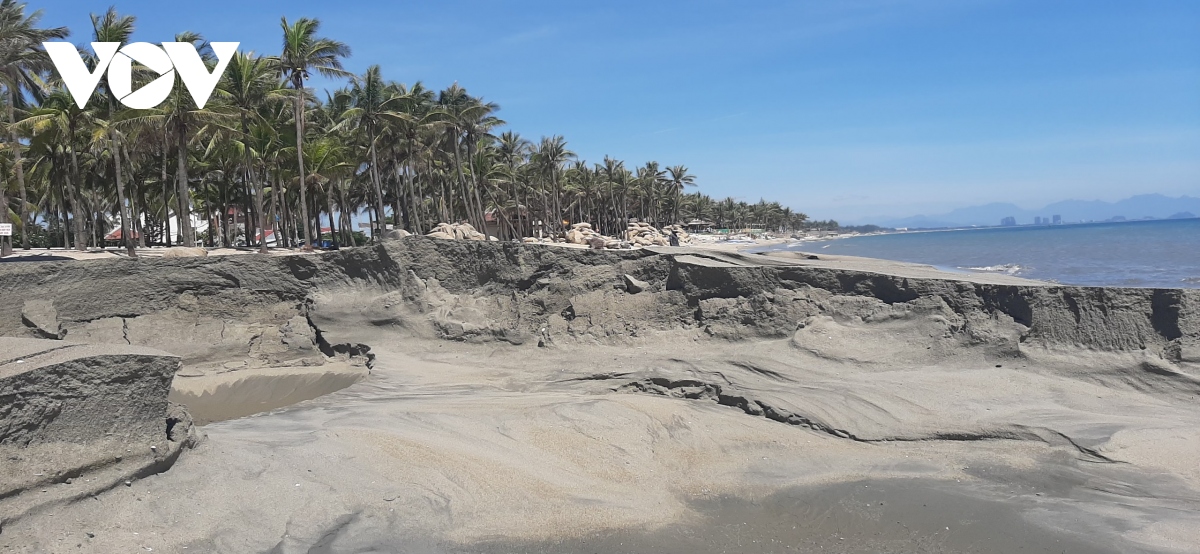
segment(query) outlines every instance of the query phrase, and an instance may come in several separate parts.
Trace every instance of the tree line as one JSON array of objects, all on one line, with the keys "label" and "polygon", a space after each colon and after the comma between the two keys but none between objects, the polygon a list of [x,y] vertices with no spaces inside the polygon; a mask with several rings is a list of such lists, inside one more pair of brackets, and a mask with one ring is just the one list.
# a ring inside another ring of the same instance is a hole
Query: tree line
[{"label": "tree line", "polygon": [[[544,233],[560,233],[573,222],[589,222],[602,233],[618,236],[632,218],[661,226],[696,219],[724,228],[757,228],[785,232],[810,226],[807,216],[773,202],[750,203],[689,192],[697,180],[685,165],[665,166],[653,161],[638,166],[608,157],[592,165],[578,158],[561,135],[527,140],[497,117],[499,106],[454,84],[441,90],[386,80],[377,64],[356,76],[342,67],[351,52],[347,44],[321,35],[318,19],[280,20],[281,49],[272,54],[236,51],[209,102],[200,109],[178,82],[164,104],[149,110],[126,109],[114,100],[105,75],[84,108],[80,108],[60,81],[41,42],[68,38],[69,29],[40,27],[41,13],[13,0],[0,0],[0,84],[7,127],[0,159],[0,223],[12,222],[23,248],[35,243],[81,249],[103,245],[110,228],[120,225],[119,241],[132,257],[136,248],[154,244],[256,245],[265,252],[269,241],[282,246],[309,245],[322,238],[345,245],[364,240],[354,229],[355,216],[364,214],[374,231],[389,225],[422,234],[441,222],[467,222],[504,240]],[[136,17],[111,9],[91,16],[90,41],[128,43],[135,29]],[[212,49],[199,33],[183,32],[173,39],[194,44],[209,68],[216,65]],[[344,82],[345,86],[319,95],[306,86],[315,74]],[[134,88],[159,76],[135,65]],[[193,216],[212,225],[202,234],[193,225]],[[15,238],[3,238],[1,255],[10,253]],[[81,48],[80,55],[94,68],[95,56]]]}]

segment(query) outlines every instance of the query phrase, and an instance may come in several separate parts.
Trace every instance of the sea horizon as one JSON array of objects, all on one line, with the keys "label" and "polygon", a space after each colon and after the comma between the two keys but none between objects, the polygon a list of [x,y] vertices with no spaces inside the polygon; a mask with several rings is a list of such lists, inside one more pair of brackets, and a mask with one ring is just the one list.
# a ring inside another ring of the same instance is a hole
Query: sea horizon
[{"label": "sea horizon", "polygon": [[1200,288],[1200,218],[1110,222],[917,230],[794,243],[772,247],[763,250],[784,250],[854,256],[926,264],[947,271],[961,273],[999,273],[1066,285],[1150,288]]}]

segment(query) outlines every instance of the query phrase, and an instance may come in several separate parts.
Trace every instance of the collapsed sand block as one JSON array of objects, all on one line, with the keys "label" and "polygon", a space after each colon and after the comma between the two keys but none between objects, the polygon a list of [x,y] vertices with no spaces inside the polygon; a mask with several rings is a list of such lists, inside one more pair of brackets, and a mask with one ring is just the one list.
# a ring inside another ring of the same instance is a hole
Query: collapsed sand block
[{"label": "collapsed sand block", "polygon": [[0,446],[21,445],[58,441],[84,443],[106,436],[153,439],[161,435],[170,384],[182,364],[179,357],[146,347],[85,344],[56,341],[0,337],[0,396],[14,399],[0,424]]},{"label": "collapsed sand block", "polygon": [[208,257],[208,252],[205,248],[197,247],[173,247],[165,250],[162,257],[167,258],[198,257]]},{"label": "collapsed sand block", "polygon": [[650,284],[644,281],[638,279],[628,274],[624,274],[623,277],[626,291],[632,294],[637,294],[650,288]]},{"label": "collapsed sand block", "polygon": [[403,229],[393,229],[387,231],[383,234],[383,238],[389,240],[395,240],[404,238],[411,235],[411,233]]},{"label": "collapsed sand block", "polygon": [[[181,358],[154,349],[124,345],[81,344],[52,340],[0,337],[0,397],[7,401],[0,413],[0,454],[6,462],[0,465],[0,523],[18,518],[36,507],[97,493],[121,482],[166,470],[185,447],[193,446],[197,438],[190,417],[182,407],[169,404],[167,397],[176,372],[181,368]],[[88,480],[78,479],[86,471]]]}]

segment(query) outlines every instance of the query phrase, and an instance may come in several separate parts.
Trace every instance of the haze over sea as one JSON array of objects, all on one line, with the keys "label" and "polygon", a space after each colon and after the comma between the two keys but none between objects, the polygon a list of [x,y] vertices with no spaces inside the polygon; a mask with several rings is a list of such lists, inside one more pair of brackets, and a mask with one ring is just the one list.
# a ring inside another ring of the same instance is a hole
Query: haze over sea
[{"label": "haze over sea", "polygon": [[786,249],[817,253],[858,256],[927,264],[952,271],[1001,272],[1028,278],[1075,285],[1137,287],[1200,288],[1200,219],[1183,219],[1048,226],[1004,227],[875,235],[789,245]]}]

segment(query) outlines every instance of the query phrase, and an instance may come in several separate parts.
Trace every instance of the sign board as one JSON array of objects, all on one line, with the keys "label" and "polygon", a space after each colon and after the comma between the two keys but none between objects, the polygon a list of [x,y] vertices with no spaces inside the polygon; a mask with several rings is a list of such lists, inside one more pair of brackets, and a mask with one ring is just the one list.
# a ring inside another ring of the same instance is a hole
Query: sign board
[{"label": "sign board", "polygon": [[13,232],[13,224],[9,223],[0,224],[0,236],[12,236]]}]

